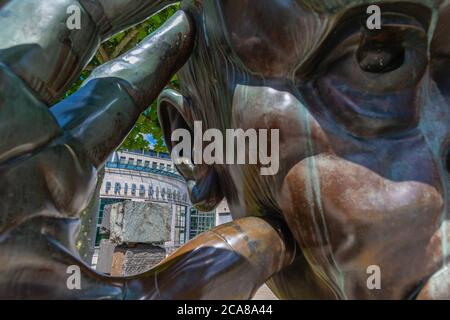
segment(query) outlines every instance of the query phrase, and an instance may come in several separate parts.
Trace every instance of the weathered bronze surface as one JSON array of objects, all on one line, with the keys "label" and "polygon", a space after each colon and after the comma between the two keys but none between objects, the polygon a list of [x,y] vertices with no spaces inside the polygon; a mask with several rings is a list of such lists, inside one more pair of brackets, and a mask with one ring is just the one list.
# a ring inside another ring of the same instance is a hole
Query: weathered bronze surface
[{"label": "weathered bronze surface", "polygon": [[[369,0],[182,0],[182,10],[130,53],[97,69],[79,92],[54,106],[94,53],[101,39],[136,23],[174,1],[66,0],[50,1],[34,0],[0,1],[0,183],[0,298],[176,299],[249,298],[265,280],[281,299],[450,299],[449,230],[448,226],[450,113],[450,4],[446,1],[380,1],[384,28],[376,32],[362,27]],[[190,131],[195,120],[203,121],[203,128],[280,129],[280,171],[274,176],[260,176],[259,165],[182,165],[178,169],[188,181],[192,203],[208,211],[226,197],[235,221],[199,236],[149,272],[132,278],[113,278],[95,273],[79,259],[73,242],[79,226],[78,215],[87,204],[96,182],[96,171],[127,134],[138,116],[178,70],[182,91],[166,90],[160,95],[159,114],[169,148],[171,132],[181,127]],[[65,28],[66,9],[71,4],[83,5],[83,32]],[[81,266],[83,290],[67,289],[67,266]],[[369,288],[367,271],[375,265],[381,270],[381,289]]]},{"label": "weathered bronze surface", "polygon": [[[295,262],[270,278],[269,285],[283,299],[377,299],[450,298],[449,258],[450,228],[448,224],[449,178],[448,171],[450,79],[450,4],[445,1],[256,1],[225,0],[185,2],[183,7],[196,20],[197,32],[195,51],[179,73],[183,92],[166,91],[161,97],[160,118],[167,135],[177,127],[190,128],[194,120],[201,120],[205,129],[249,128],[280,129],[280,170],[276,176],[260,176],[258,166],[229,165],[197,166],[192,173],[184,167],[182,171],[191,182],[194,201],[208,209],[225,196],[235,219],[251,216],[283,218],[298,245]],[[366,8],[378,2],[382,13],[382,29],[373,31],[365,29]],[[380,267],[381,289],[374,289],[367,285],[373,266]]]}]

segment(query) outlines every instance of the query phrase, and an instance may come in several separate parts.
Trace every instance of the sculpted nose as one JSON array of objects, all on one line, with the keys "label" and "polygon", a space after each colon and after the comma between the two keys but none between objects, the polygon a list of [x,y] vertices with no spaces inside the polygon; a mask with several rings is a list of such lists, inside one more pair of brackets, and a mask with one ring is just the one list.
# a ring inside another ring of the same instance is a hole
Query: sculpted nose
[{"label": "sculpted nose", "polygon": [[388,223],[392,228],[395,222],[410,220],[421,221],[426,220],[435,226],[439,221],[439,216],[443,208],[443,196],[435,187],[422,182],[414,181],[404,181],[398,182],[390,180],[361,165],[343,159],[333,155],[320,154],[303,160],[291,169],[284,181],[282,192],[282,204],[286,218],[296,224],[315,223],[324,216],[329,224],[328,232],[333,236],[332,232],[335,227],[348,222],[360,227],[371,224]]},{"label": "sculpted nose", "polygon": [[401,253],[396,252],[393,248],[409,248],[403,252],[414,255],[410,252],[423,252],[432,236],[439,226],[443,207],[443,197],[436,188],[423,182],[411,181],[396,182],[385,178],[365,167],[332,155],[321,154],[303,160],[291,169],[284,181],[282,190],[281,203],[283,214],[293,234],[312,264],[329,278],[337,278],[339,272],[346,268],[352,268],[356,265],[366,266],[377,262],[400,258]]}]

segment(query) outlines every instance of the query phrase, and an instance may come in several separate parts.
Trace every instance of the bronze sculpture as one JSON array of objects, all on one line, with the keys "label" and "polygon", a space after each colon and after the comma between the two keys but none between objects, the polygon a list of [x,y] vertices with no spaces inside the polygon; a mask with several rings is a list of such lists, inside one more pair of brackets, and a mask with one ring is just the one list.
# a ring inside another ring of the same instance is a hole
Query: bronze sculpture
[{"label": "bronze sculpture", "polygon": [[[46,1],[0,1],[1,25],[0,133],[4,139],[0,144],[1,207],[0,242],[0,298],[113,298],[146,299],[249,298],[265,280],[282,299],[441,299],[450,298],[448,203],[449,80],[449,60],[450,2],[437,0],[379,1],[383,16],[383,29],[372,31],[362,25],[368,1],[326,0],[187,0],[182,2],[182,10],[138,47],[126,55],[99,68],[77,94],[51,107],[86,64],[101,39],[138,21],[174,1],[79,0],[85,20],[82,34],[64,27],[65,9],[76,0],[61,0],[46,6]],[[191,130],[193,121],[201,120],[206,128],[280,128],[280,171],[274,176],[259,176],[259,165],[180,165],[178,169],[188,181],[192,202],[202,209],[211,209],[226,196],[235,221],[198,237],[151,271],[133,278],[112,278],[94,273],[78,259],[72,242],[78,227],[77,215],[86,205],[95,182],[95,171],[124,138],[148,100],[154,99],[178,68],[182,91],[164,90],[159,99],[159,115],[169,148],[173,147],[170,136],[175,129]],[[83,290],[73,291],[66,289],[66,267],[78,264],[83,274]],[[369,288],[367,270],[375,265],[381,272],[381,288]],[[35,12],[33,19],[19,19],[24,12]]]}]

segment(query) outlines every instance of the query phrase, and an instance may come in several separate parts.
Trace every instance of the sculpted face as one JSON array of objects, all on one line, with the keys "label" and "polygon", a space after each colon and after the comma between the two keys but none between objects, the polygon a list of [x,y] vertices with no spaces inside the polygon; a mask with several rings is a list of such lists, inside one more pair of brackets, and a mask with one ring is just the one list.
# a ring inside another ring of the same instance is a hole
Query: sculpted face
[{"label": "sculpted face", "polygon": [[[280,170],[276,176],[261,176],[257,165],[230,165],[200,166],[186,176],[191,183],[193,201],[208,208],[226,195],[235,219],[246,215],[268,215],[284,219],[298,244],[297,258],[293,265],[274,277],[269,284],[284,298],[391,298],[426,297],[450,291],[450,273],[447,266],[450,244],[450,229],[447,225],[448,187],[448,142],[450,138],[450,4],[437,1],[410,1],[380,2],[383,29],[371,32],[363,27],[368,1],[223,0],[185,3],[187,10],[197,19],[198,39],[194,54],[180,74],[185,99],[182,106],[174,104],[178,111],[167,111],[167,133],[179,127],[189,128],[192,120],[201,120],[207,128],[280,129]],[[382,290],[369,288],[367,280],[374,265],[381,271]]]}]

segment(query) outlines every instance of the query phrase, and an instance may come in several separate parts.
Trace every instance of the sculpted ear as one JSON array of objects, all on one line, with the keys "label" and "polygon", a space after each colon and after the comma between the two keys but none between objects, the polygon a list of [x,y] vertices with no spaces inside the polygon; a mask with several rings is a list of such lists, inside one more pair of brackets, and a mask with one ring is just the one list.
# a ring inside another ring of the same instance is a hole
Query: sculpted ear
[{"label": "sculpted ear", "polygon": [[[165,141],[177,169],[187,182],[190,199],[194,206],[201,211],[212,211],[221,202],[224,196],[220,186],[218,175],[213,166],[203,164],[199,165],[194,164],[192,157],[193,153],[194,136],[193,131],[194,123],[191,106],[188,100],[178,92],[172,89],[166,89],[160,95],[158,101],[158,115]],[[188,152],[185,151],[189,148]]]}]

